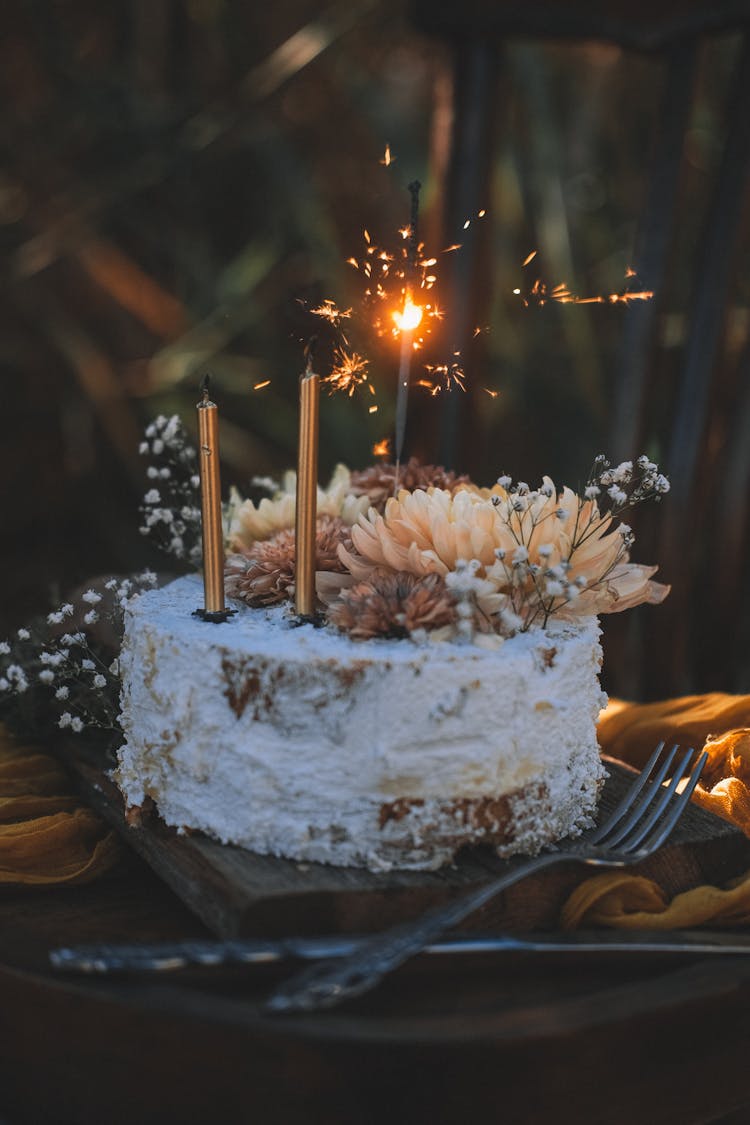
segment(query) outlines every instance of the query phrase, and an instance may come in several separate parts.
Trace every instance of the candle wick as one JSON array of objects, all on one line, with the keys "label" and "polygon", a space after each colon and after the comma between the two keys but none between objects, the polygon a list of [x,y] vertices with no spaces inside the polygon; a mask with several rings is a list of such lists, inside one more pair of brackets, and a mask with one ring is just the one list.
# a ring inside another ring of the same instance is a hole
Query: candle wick
[{"label": "candle wick", "polygon": [[313,359],[317,347],[318,339],[318,335],[312,335],[308,340],[304,348],[305,368],[305,375],[308,376],[313,373]]},{"label": "candle wick", "polygon": [[209,400],[209,396],[210,376],[207,372],[204,376],[201,383],[201,390],[203,401],[206,404]]}]

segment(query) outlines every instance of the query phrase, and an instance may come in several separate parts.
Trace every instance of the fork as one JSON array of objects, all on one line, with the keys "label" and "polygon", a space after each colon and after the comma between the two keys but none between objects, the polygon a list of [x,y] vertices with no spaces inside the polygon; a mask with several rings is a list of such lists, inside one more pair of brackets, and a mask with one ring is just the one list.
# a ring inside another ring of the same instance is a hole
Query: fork
[{"label": "fork", "polygon": [[330,1008],[370,990],[385,976],[497,896],[500,892],[531,874],[557,863],[575,861],[598,867],[619,867],[637,863],[649,857],[666,841],[688,803],[709,755],[702,750],[691,769],[687,768],[694,751],[689,748],[672,773],[669,785],[662,785],[680,747],[674,745],[656,768],[665,745],[662,741],[615,810],[602,825],[590,831],[577,840],[567,840],[460,897],[423,913],[420,917],[373,936],[348,957],[320,961],[291,978],[271,995],[264,1007],[275,1014]]}]

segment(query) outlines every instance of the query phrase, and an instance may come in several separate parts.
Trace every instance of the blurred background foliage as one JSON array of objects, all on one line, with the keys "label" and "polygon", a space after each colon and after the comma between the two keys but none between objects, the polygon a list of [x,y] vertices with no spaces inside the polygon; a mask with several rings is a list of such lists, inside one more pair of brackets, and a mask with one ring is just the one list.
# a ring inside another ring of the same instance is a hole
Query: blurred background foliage
[{"label": "blurred background foliage", "polygon": [[[594,457],[612,438],[613,375],[628,309],[622,306],[523,302],[536,278],[583,295],[624,291],[635,253],[653,141],[653,117],[665,80],[661,58],[599,43],[557,45],[513,38],[502,45],[485,218],[444,214],[444,185],[451,118],[452,80],[450,46],[416,28],[405,0],[339,0],[323,8],[307,0],[268,5],[231,0],[22,0],[4,8],[0,52],[3,109],[0,167],[0,248],[4,296],[0,312],[0,359],[3,381],[1,626],[8,629],[86,576],[158,563],[138,534],[138,504],[146,486],[137,450],[142,428],[156,414],[178,412],[192,431],[200,376],[210,370],[222,411],[224,480],[247,492],[252,475],[274,473],[294,463],[297,383],[304,342],[316,327],[305,305],[331,296],[344,309],[360,300],[360,280],[345,259],[360,252],[365,227],[381,242],[393,242],[408,213],[407,183],[423,181],[422,231],[428,253],[460,239],[464,221],[472,217],[492,270],[475,342],[463,357],[467,388],[461,412],[466,463],[453,466],[489,483],[502,471],[534,482],[545,471],[559,483],[580,484]],[[660,380],[648,452],[658,458],[669,425],[668,390],[682,340],[700,222],[721,148],[727,82],[739,47],[736,35],[709,38],[702,49],[681,182],[681,207],[697,219],[685,227],[661,301],[658,341]],[[397,355],[391,342],[368,350],[379,411],[366,393],[323,400],[321,478],[340,460],[361,467],[393,426]],[[414,388],[406,451],[435,461],[445,397]],[[744,273],[733,297],[725,360],[734,365],[747,338],[750,278]],[[396,159],[383,164],[386,143]]]}]

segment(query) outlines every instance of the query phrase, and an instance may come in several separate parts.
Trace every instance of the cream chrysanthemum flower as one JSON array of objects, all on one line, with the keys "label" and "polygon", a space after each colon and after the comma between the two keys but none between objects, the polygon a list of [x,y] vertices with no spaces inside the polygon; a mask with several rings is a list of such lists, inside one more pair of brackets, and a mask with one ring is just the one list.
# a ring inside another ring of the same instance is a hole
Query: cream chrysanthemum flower
[{"label": "cream chrysanthemum flower", "polygon": [[352,527],[352,541],[355,553],[340,556],[357,580],[364,579],[373,567],[382,566],[419,575],[437,573],[444,576],[455,569],[459,560],[478,560],[484,570],[494,565],[496,549],[513,547],[512,537],[492,503],[473,490],[463,490],[453,493],[438,488],[410,493],[403,491],[387,502],[382,517],[373,508]]},{"label": "cream chrysanthemum flower", "polygon": [[594,499],[582,500],[567,487],[560,494],[547,476],[537,491],[520,484],[510,493],[500,486],[485,490],[469,487],[453,493],[438,489],[409,493],[403,491],[387,502],[383,516],[372,509],[351,528],[352,550],[340,546],[339,556],[356,583],[365,581],[376,567],[423,576],[434,572],[444,577],[470,561],[478,578],[486,580],[495,594],[505,595],[508,611],[518,616],[521,626],[544,622],[552,612],[566,616],[589,616],[605,612],[616,612],[644,602],[656,603],[664,599],[670,588],[651,581],[656,568],[630,564],[628,550],[632,537],[613,527],[611,515],[601,514]]},{"label": "cream chrysanthemum flower", "polygon": [[[292,470],[284,474],[280,487],[273,497],[261,499],[257,505],[249,500],[242,501],[234,491],[230,501],[228,537],[229,547],[233,552],[251,548],[254,543],[264,541],[280,531],[294,527],[296,507],[296,475]],[[318,487],[317,502],[317,516],[329,516],[341,519],[345,525],[352,525],[368,508],[367,497],[352,495],[350,487],[351,475],[346,466],[338,464],[326,489]]]}]

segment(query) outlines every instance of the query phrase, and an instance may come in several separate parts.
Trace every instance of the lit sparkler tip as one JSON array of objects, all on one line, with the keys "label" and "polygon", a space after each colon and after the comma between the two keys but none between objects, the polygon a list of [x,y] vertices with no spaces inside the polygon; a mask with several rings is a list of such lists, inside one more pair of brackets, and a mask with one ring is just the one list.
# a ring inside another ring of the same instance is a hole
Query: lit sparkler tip
[{"label": "lit sparkler tip", "polygon": [[489,396],[494,400],[499,396],[500,392],[496,390],[485,387],[481,389]]},{"label": "lit sparkler tip", "polygon": [[388,458],[391,452],[391,438],[386,438],[378,442],[373,445],[372,452],[373,456]]},{"label": "lit sparkler tip", "polygon": [[390,145],[386,143],[384,154],[384,156],[380,159],[379,163],[387,167],[391,165],[395,161],[395,157],[391,154]]},{"label": "lit sparkler tip", "polygon": [[406,332],[415,330],[419,325],[423,316],[423,310],[419,305],[415,305],[407,295],[404,305],[403,310],[392,314],[393,319],[399,331]]}]

